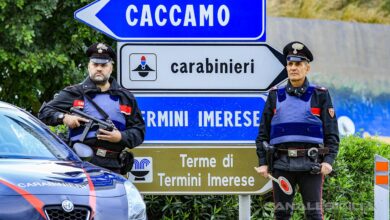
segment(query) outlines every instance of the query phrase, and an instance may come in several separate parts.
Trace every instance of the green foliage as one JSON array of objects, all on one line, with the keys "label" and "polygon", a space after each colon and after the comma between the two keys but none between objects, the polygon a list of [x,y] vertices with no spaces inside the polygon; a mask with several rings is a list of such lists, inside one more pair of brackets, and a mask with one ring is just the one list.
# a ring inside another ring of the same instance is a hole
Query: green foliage
[{"label": "green foliage", "polygon": [[104,41],[111,45],[115,42],[80,22],[76,21],[73,17],[76,10],[91,2],[85,0],[73,1],[45,0],[0,0],[0,42],[2,42],[0,46],[0,100],[12,103],[18,106],[23,107],[35,113],[39,110],[42,102],[52,99],[53,95],[64,87],[79,82],[85,77],[87,60],[83,53],[89,45],[97,41]]},{"label": "green foliage", "polygon": [[372,219],[374,210],[373,203],[374,199],[373,188],[374,184],[373,180],[374,176],[374,155],[377,154],[390,159],[390,144],[385,144],[374,139],[364,139],[351,136],[343,139],[340,148],[338,157],[335,163],[336,176],[327,179],[324,186],[324,191],[323,198],[325,203],[332,202],[336,203],[330,206],[332,207],[326,211],[332,219]]},{"label": "green foliage", "polygon": [[390,0],[384,0],[382,5],[382,9],[388,13],[386,14],[390,14]]},{"label": "green foliage", "polygon": [[[342,139],[340,145],[339,154],[333,167],[335,171],[333,175],[325,178],[323,194],[323,203],[325,219],[343,220],[348,219],[373,219],[374,211],[374,192],[373,188],[374,184],[373,180],[374,176],[374,155],[377,154],[390,159],[390,145],[380,142],[375,139],[362,138],[355,136],[350,136]],[[149,219],[238,219],[238,196],[229,195],[219,196],[158,196],[150,195],[144,197],[147,205]],[[272,201],[272,194],[260,195],[251,196],[252,203],[251,208],[252,219],[274,219],[273,215],[274,205]],[[294,199],[294,205],[299,208],[294,211],[293,220],[297,220],[304,219],[304,210],[302,206],[302,199],[299,192]]]},{"label": "green foliage", "polygon": [[144,197],[147,205],[148,217],[150,219],[162,219],[179,220],[190,219],[194,220],[207,219],[211,219],[215,220],[220,219],[236,219],[238,215],[238,198],[235,196],[168,196],[155,196],[152,195]]}]

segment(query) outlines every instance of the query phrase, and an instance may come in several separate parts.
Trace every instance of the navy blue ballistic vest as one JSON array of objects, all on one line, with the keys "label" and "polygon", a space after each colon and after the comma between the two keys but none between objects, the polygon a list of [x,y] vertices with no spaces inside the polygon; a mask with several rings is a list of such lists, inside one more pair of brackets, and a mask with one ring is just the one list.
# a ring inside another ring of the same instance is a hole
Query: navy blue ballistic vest
[{"label": "navy blue ballistic vest", "polygon": [[[98,94],[93,97],[91,97],[95,103],[105,111],[109,118],[114,124],[119,131],[125,130],[126,126],[126,121],[124,116],[120,110],[119,96],[114,96],[107,94]],[[106,120],[104,118],[95,107],[88,99],[84,97],[84,107],[83,112],[89,115],[97,118],[102,120]],[[71,141],[78,141],[85,127],[79,127],[74,129],[70,129],[70,137]],[[98,127],[93,127],[88,133],[86,139],[95,138]]]},{"label": "navy blue ballistic vest", "polygon": [[311,108],[311,98],[315,88],[315,86],[310,85],[301,97],[293,96],[289,95],[286,91],[286,87],[278,88],[277,93],[276,111],[271,121],[270,144],[272,145],[281,144],[289,142],[298,142],[318,144],[323,144],[323,125],[321,120],[312,113]]}]

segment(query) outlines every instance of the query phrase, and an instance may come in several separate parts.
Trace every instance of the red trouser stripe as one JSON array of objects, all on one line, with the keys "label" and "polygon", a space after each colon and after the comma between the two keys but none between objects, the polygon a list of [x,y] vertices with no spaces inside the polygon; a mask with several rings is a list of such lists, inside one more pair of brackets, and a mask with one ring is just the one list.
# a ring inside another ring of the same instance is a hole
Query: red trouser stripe
[{"label": "red trouser stripe", "polygon": [[324,220],[324,212],[322,202],[323,185],[324,184],[325,176],[322,174],[321,173],[322,177],[322,182],[320,192],[320,206],[322,217],[323,220]]}]

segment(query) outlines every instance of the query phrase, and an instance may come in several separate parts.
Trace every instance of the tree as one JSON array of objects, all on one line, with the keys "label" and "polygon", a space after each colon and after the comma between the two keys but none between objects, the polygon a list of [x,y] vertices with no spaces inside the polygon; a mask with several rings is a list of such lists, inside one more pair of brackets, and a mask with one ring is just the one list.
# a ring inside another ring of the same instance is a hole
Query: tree
[{"label": "tree", "polygon": [[74,11],[88,4],[89,0],[70,1],[58,0],[0,0],[0,91],[0,100],[12,103],[18,106],[25,108],[33,113],[37,113],[42,103],[51,99],[55,93],[64,87],[81,81],[86,75],[87,58],[85,52],[88,46],[95,42],[105,42],[114,47],[116,42],[84,24],[74,19]]}]

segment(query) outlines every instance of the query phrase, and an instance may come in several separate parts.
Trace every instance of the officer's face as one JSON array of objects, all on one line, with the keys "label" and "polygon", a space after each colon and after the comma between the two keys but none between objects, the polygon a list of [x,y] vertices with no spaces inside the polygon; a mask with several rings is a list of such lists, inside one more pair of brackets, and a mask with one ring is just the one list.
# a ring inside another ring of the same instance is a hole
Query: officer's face
[{"label": "officer's face", "polygon": [[94,82],[97,84],[104,85],[108,80],[112,72],[113,66],[111,62],[109,62],[105,64],[98,64],[91,61],[90,61],[88,65],[89,76],[93,82]]},{"label": "officer's face", "polygon": [[286,68],[287,70],[289,80],[293,83],[295,82],[296,83],[304,82],[306,76],[310,70],[310,65],[308,62],[302,61],[303,62],[288,61]]}]

